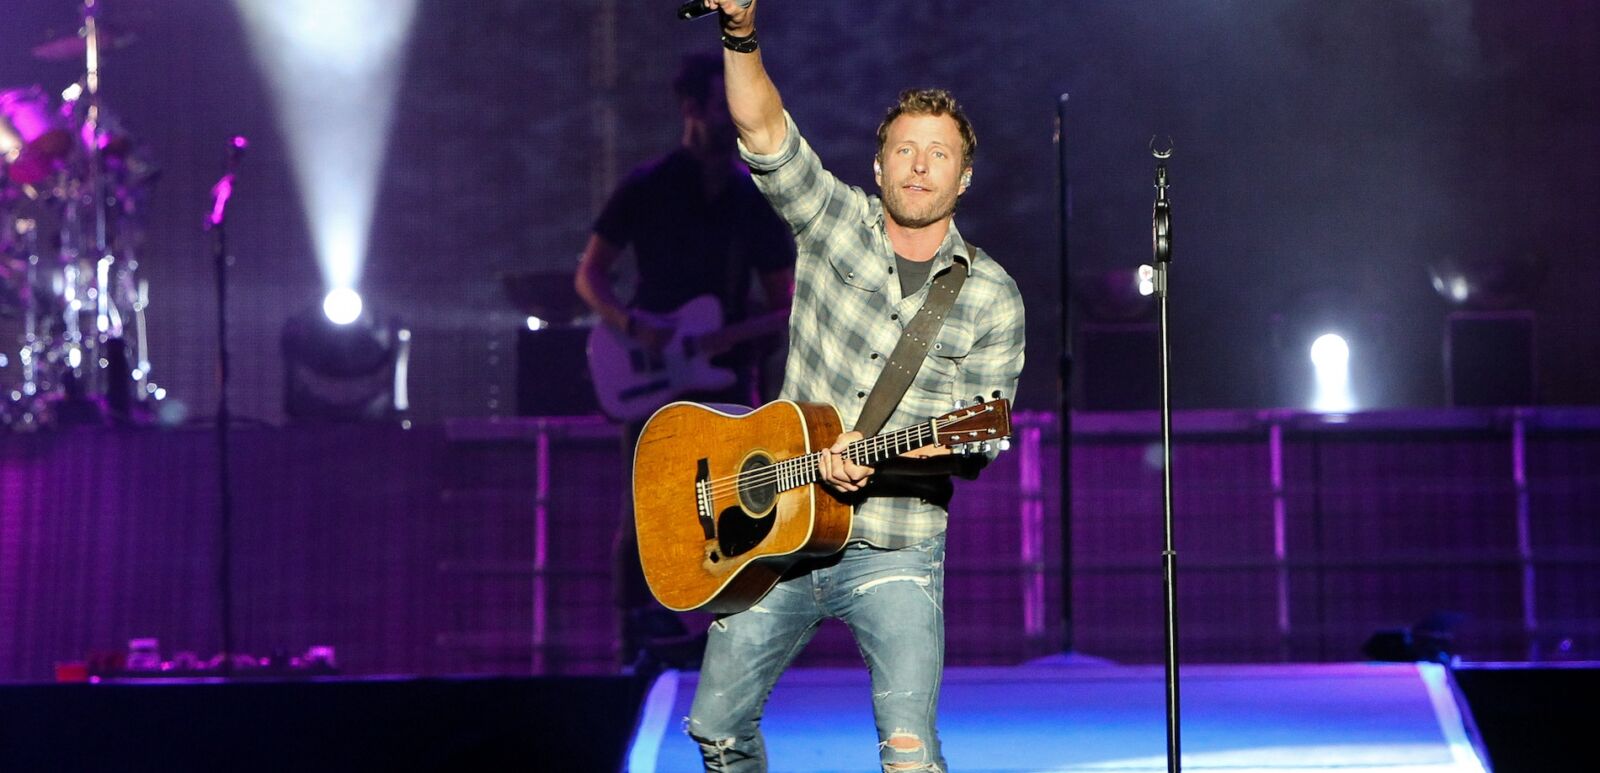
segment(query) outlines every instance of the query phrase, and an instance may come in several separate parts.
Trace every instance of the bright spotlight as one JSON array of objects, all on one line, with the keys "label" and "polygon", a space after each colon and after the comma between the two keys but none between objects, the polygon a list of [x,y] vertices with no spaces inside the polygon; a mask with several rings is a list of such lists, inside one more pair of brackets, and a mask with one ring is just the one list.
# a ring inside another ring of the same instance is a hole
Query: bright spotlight
[{"label": "bright spotlight", "polygon": [[289,141],[296,178],[326,286],[338,288],[356,286],[365,257],[381,165],[385,154],[396,95],[402,75],[401,52],[416,11],[417,0],[233,0],[246,23],[256,60],[272,87],[280,130]]},{"label": "bright spotlight", "polygon": [[1313,343],[1310,350],[1310,354],[1313,364],[1319,371],[1338,369],[1347,371],[1350,353],[1348,345],[1344,338],[1336,334],[1330,333],[1318,337]]},{"label": "bright spotlight", "polygon": [[327,318],[332,322],[339,325],[347,325],[360,318],[363,306],[361,297],[354,290],[347,288],[338,288],[326,294],[323,304],[323,311]]},{"label": "bright spotlight", "polygon": [[1137,270],[1138,288],[1139,295],[1144,296],[1149,296],[1154,294],[1154,267],[1148,264],[1141,264]]},{"label": "bright spotlight", "polygon": [[1316,338],[1310,349],[1310,356],[1315,372],[1315,393],[1311,407],[1313,411],[1329,413],[1349,412],[1356,408],[1350,386],[1350,349],[1345,339],[1337,334],[1329,333]]},{"label": "bright spotlight", "polygon": [[538,331],[549,327],[549,323],[545,320],[537,316],[529,315],[526,319],[526,326],[529,331]]}]

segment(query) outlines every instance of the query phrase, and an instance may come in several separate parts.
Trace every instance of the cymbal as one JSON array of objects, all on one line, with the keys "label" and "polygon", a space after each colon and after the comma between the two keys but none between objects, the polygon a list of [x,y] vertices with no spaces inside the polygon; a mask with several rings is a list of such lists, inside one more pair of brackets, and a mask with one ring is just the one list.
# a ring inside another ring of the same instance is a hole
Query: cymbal
[{"label": "cymbal", "polygon": [[[31,49],[32,56],[39,60],[56,62],[80,60],[86,57],[86,37],[81,30],[75,34],[56,38],[37,45]],[[108,27],[102,25],[98,34],[100,51],[114,50],[127,47],[137,40],[137,36],[132,32]]]}]

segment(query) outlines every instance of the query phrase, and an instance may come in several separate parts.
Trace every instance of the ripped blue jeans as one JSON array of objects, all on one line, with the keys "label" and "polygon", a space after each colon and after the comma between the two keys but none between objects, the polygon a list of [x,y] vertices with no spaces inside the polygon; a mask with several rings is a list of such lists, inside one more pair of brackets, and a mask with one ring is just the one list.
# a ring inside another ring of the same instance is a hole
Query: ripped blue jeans
[{"label": "ripped blue jeans", "polygon": [[945,538],[944,534],[898,551],[853,544],[834,556],[813,565],[809,572],[785,579],[751,609],[718,619],[712,626],[687,730],[700,746],[707,771],[766,771],[766,751],[759,725],[764,705],[778,678],[809,641],[824,618],[838,618],[849,626],[868,667],[883,771],[945,771],[936,728],[936,711],[944,657],[943,591]]}]

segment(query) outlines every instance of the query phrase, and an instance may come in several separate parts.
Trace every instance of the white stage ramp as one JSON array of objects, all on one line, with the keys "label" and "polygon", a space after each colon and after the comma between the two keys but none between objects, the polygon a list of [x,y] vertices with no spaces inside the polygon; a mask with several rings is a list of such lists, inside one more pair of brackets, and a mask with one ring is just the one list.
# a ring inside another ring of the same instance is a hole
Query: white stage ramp
[{"label": "white stage ramp", "polygon": [[[1193,666],[1182,669],[1183,770],[1240,773],[1339,771],[1343,773],[1488,773],[1466,710],[1443,667],[1432,664],[1325,664],[1321,665]],[[1159,666],[1032,665],[1008,668],[957,668],[947,670],[941,698],[941,735],[950,769],[959,773],[1010,772],[1165,772],[1164,673]],[[787,673],[774,692],[763,723],[773,773],[864,772],[879,769],[865,668],[796,670]],[[658,679],[644,709],[630,758],[632,772],[695,773],[701,769],[697,747],[681,730],[696,686],[696,674],[669,672]]]}]

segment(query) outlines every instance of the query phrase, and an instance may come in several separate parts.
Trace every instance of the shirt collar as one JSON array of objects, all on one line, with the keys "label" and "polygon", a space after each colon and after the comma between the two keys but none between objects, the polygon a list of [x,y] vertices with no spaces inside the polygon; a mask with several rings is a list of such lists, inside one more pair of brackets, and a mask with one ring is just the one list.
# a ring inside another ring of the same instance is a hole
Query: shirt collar
[{"label": "shirt collar", "polygon": [[[949,267],[958,259],[965,263],[970,275],[976,260],[976,254],[969,254],[968,244],[961,236],[953,218],[944,240],[934,255],[932,273],[936,274]],[[863,218],[863,223],[883,234],[887,244],[886,223],[886,214],[881,198],[877,195],[868,195],[868,203]]]}]

